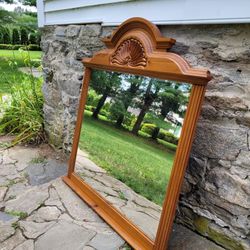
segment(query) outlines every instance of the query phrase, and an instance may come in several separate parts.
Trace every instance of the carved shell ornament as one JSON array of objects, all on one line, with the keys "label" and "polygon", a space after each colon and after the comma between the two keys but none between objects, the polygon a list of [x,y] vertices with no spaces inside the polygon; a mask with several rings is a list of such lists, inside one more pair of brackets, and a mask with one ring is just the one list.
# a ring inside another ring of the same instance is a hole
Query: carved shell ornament
[{"label": "carved shell ornament", "polygon": [[125,65],[133,67],[141,66],[145,67],[147,64],[147,59],[144,48],[141,42],[136,39],[132,38],[131,38],[124,41],[119,45],[117,49],[111,57],[111,62],[112,64]]}]

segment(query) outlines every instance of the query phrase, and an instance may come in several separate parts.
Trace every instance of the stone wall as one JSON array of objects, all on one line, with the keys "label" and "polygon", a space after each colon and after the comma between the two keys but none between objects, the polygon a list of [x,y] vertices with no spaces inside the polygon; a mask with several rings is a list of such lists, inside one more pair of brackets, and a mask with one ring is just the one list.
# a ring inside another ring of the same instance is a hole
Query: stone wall
[{"label": "stone wall", "polygon": [[[166,26],[160,27],[164,35],[174,38],[178,41],[171,50],[183,56],[193,67],[205,67],[210,69],[214,78],[208,85],[206,96],[198,126],[188,169],[182,191],[177,214],[177,220],[228,249],[250,249],[250,148],[249,144],[250,118],[250,25],[245,23],[240,25]],[[43,62],[45,79],[43,90],[45,98],[44,111],[49,142],[55,146],[70,152],[71,144],[79,93],[83,76],[83,68],[80,61],[81,57],[90,56],[96,51],[103,47],[100,37],[109,34],[112,29],[107,27],[103,28],[99,25],[71,25],[67,26],[51,26],[43,29],[42,46],[44,53]]]}]

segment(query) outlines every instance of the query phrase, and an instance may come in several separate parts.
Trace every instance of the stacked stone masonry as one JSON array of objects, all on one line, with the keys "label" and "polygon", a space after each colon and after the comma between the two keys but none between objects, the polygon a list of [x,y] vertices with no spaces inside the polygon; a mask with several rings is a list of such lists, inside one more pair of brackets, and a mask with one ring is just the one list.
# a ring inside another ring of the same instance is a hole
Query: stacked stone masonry
[{"label": "stacked stone masonry", "polygon": [[[231,25],[162,26],[160,26],[163,35],[177,39],[176,43],[171,50],[181,55],[194,67],[204,67],[210,69],[214,79],[209,82],[204,103],[198,125],[188,168],[182,190],[176,220],[228,249],[250,249],[250,140],[249,136],[250,132],[250,24]],[[42,43],[44,75],[45,79],[43,87],[43,91],[45,98],[44,111],[47,131],[50,144],[69,152],[71,147],[80,88],[82,83],[84,69],[80,61],[82,57],[90,57],[95,52],[103,48],[102,37],[110,34],[113,28],[94,24],[84,25],[49,26],[43,29]]]}]

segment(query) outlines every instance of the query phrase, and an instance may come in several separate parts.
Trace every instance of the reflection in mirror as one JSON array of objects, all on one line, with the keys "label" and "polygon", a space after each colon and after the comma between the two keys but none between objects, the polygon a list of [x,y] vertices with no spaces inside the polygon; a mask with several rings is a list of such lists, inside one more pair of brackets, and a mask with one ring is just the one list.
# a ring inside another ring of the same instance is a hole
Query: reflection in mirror
[{"label": "reflection in mirror", "polygon": [[155,238],[161,213],[161,208],[165,195],[181,130],[191,88],[191,85],[187,84],[135,75],[97,70],[93,70],[89,88],[87,102],[84,113],[84,118],[76,161],[76,173],[93,188],[152,239]]}]

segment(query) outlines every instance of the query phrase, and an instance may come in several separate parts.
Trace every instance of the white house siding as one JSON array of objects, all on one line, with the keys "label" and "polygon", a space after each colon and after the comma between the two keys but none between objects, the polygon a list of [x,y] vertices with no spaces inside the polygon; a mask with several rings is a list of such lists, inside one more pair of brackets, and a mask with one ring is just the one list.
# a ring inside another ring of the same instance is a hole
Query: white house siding
[{"label": "white house siding", "polygon": [[99,23],[105,26],[111,26],[119,24],[128,18],[137,16],[146,18],[157,24],[203,24],[226,23],[250,23],[250,0],[240,0],[236,1],[232,0],[209,0],[204,1],[198,0],[141,0],[137,1],[125,0],[92,0],[53,0],[47,1],[41,0],[37,0],[39,25],[41,27],[47,25],[64,24]]}]

